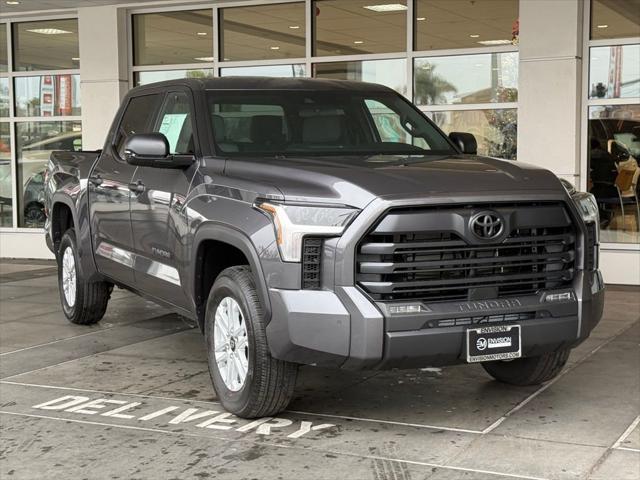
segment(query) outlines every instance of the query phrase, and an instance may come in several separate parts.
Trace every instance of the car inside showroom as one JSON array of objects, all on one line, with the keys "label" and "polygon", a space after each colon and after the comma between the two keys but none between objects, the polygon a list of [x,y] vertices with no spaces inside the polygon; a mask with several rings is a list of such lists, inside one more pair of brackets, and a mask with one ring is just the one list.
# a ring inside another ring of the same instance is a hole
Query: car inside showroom
[{"label": "car inside showroom", "polygon": [[0,479],[218,479],[417,479],[640,480],[640,0],[0,0]]}]

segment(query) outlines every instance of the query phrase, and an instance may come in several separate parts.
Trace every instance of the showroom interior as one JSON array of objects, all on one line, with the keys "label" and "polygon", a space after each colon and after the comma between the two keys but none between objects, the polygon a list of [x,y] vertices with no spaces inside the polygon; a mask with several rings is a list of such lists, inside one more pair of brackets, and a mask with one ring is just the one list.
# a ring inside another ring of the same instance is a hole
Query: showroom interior
[{"label": "showroom interior", "polygon": [[617,170],[637,169],[638,145],[636,135],[640,114],[640,37],[638,2],[609,0],[540,2],[524,0],[440,1],[433,0],[403,1],[369,9],[367,2],[336,0],[298,1],[138,2],[44,1],[3,2],[0,20],[0,114],[2,199],[0,255],[6,258],[51,258],[43,240],[42,175],[52,149],[99,149],[120,99],[133,86],[171,78],[241,75],[289,76],[361,80],[389,85],[415,103],[446,132],[469,131],[478,138],[479,153],[543,166],[600,198],[602,221],[601,256],[605,282],[640,285],[640,243],[638,235],[637,173],[622,190],[614,186],[617,178],[592,165],[592,139],[597,139],[595,155],[616,155]]},{"label": "showroom interior", "polygon": [[[347,476],[359,480],[640,480],[640,0],[0,0],[0,479],[190,479],[331,480]],[[584,342],[574,346],[556,377],[542,384],[519,386],[494,381],[479,364],[437,365],[407,370],[352,370],[300,365],[292,402],[286,410],[268,417],[247,420],[226,411],[212,386],[207,347],[198,323],[124,288],[113,287],[103,320],[90,326],[66,321],[57,264],[45,241],[44,177],[52,151],[101,150],[121,101],[132,88],[166,79],[250,76],[344,79],[385,84],[410,100],[444,132],[471,132],[478,142],[478,154],[546,168],[576,188],[594,194],[600,214],[599,266],[606,284],[603,318]]]}]

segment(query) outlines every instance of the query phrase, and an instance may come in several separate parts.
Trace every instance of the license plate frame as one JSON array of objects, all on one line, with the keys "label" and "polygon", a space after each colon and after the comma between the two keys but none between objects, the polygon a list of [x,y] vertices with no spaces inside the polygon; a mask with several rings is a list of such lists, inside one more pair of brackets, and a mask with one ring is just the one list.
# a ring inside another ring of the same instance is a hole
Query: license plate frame
[{"label": "license plate frame", "polygon": [[473,363],[501,360],[513,360],[522,356],[522,350],[521,325],[496,325],[473,328],[466,329],[466,362]]}]

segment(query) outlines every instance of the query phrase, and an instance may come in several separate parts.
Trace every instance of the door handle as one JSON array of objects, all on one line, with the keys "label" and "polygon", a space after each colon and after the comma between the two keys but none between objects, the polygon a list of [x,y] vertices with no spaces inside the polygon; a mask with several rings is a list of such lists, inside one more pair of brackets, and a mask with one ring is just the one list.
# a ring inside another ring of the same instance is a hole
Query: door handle
[{"label": "door handle", "polygon": [[145,190],[145,186],[139,179],[137,182],[133,183],[129,183],[129,190],[137,194],[143,193]]},{"label": "door handle", "polygon": [[99,176],[101,175],[98,175],[94,176],[90,176],[88,179],[89,182],[95,186],[99,186],[103,183],[103,179]]}]

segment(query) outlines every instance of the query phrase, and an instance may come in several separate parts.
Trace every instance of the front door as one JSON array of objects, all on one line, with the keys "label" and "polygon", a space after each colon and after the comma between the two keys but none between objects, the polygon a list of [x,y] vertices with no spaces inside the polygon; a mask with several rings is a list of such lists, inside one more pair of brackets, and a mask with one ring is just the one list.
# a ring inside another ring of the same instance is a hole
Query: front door
[{"label": "front door", "polygon": [[[176,169],[149,167],[138,167],[131,182],[140,185],[138,192],[133,194],[131,201],[131,222],[136,255],[135,278],[139,289],[174,305],[181,307],[188,307],[188,301],[183,289],[184,279],[180,275],[189,259],[183,257],[186,228],[186,218],[183,207],[191,181],[197,169],[196,161],[187,169]],[[167,137],[171,155],[185,155],[197,158],[197,144],[193,128],[193,103],[189,89],[168,92],[153,128],[149,131],[162,133]]]},{"label": "front door", "polygon": [[134,280],[133,269],[133,240],[130,219],[130,200],[131,196],[130,183],[136,168],[125,161],[123,153],[125,141],[130,134],[146,132],[153,121],[164,97],[161,93],[130,98],[116,131],[113,141],[102,152],[90,175],[88,186],[91,224],[92,240],[96,263],[99,271],[113,280],[133,287]]}]

